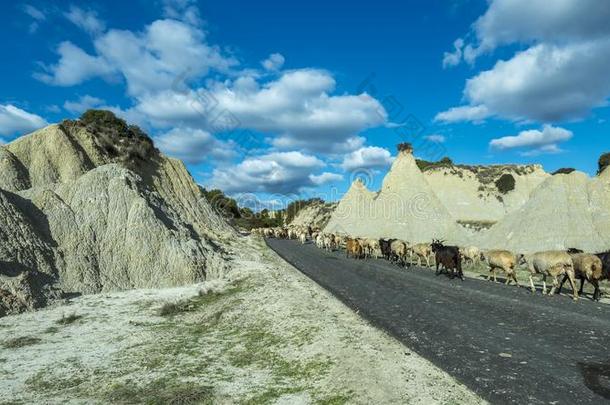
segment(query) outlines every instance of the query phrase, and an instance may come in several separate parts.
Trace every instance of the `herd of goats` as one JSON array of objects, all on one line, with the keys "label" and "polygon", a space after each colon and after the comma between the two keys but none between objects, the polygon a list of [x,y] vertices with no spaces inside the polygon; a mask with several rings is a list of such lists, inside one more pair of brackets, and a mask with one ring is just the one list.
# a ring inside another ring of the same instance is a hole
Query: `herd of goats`
[{"label": "herd of goats", "polygon": [[[283,227],[254,229],[252,232],[265,238],[292,239],[298,240],[303,244],[313,242],[318,248],[330,251],[344,249],[347,256],[355,259],[382,258],[403,266],[412,265],[416,262],[419,267],[425,262],[427,267],[431,267],[431,261],[435,264],[437,275],[446,272],[451,278],[458,277],[464,280],[461,261],[475,265],[480,262],[485,262],[489,269],[487,280],[492,278],[496,282],[496,270],[506,273],[506,285],[513,281],[519,286],[516,272],[519,267],[524,266],[529,270],[529,281],[532,292],[536,291],[532,276],[542,275],[543,294],[547,294],[546,278],[551,276],[553,283],[549,296],[560,292],[567,279],[571,283],[574,301],[582,294],[585,281],[590,282],[594,287],[593,300],[599,301],[601,297],[599,282],[603,280],[610,280],[610,252],[595,254],[585,253],[577,249],[570,249],[566,251],[544,251],[526,255],[513,253],[507,250],[482,250],[474,246],[462,247],[445,245],[442,240],[434,240],[430,243],[411,243],[396,239],[383,239],[357,238],[331,233],[325,233],[320,230],[305,226],[289,226]],[[575,279],[581,279],[580,290],[576,290]],[[558,278],[563,276],[560,284]]]}]

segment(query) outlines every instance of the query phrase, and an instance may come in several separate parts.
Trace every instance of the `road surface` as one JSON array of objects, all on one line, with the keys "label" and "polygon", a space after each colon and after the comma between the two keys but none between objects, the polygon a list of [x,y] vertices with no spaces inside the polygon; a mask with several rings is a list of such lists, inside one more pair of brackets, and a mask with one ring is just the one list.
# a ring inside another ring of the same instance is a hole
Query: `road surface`
[{"label": "road surface", "polygon": [[267,244],[287,261],[356,311],[374,325],[386,331],[410,348],[456,378],[482,397],[493,403],[546,404],[610,403],[610,305],[592,302],[586,297],[574,303],[568,296],[546,297],[539,293],[533,295],[528,289],[502,285],[476,279],[452,280],[445,276],[436,276],[432,270],[416,268],[404,269],[383,260],[362,260],[346,259],[343,251],[330,253],[316,248],[312,243],[302,245],[296,241],[268,239]]}]

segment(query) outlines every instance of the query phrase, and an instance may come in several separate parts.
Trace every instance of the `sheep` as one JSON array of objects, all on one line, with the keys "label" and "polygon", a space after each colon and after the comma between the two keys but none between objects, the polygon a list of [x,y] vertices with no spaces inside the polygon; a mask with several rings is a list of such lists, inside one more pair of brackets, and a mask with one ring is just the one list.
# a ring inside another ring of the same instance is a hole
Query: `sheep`
[{"label": "sheep", "polygon": [[402,265],[406,265],[406,257],[408,252],[408,248],[407,244],[403,241],[399,240],[393,240],[390,245],[392,254],[392,259],[397,262],[400,261]]},{"label": "sheep", "polygon": [[315,240],[316,246],[317,247],[320,249],[323,249],[324,247],[324,237],[322,233],[318,234]]},{"label": "sheep", "polygon": [[299,239],[302,245],[306,244],[307,240],[307,233],[303,232],[301,234],[300,232]]},{"label": "sheep", "polygon": [[498,269],[504,272],[507,276],[505,284],[508,285],[512,280],[519,287],[519,283],[516,277],[516,268],[518,263],[516,255],[509,251],[505,250],[490,250],[483,252],[483,256],[489,267],[490,272],[486,280],[490,281],[493,274],[493,281],[497,283],[496,274],[496,270]]},{"label": "sheep", "polygon": [[323,246],[325,250],[329,251],[329,252],[334,250],[335,246],[335,239],[333,234],[327,234],[329,235],[325,235],[323,241]]},{"label": "sheep", "polygon": [[481,258],[481,252],[479,248],[475,246],[466,246],[468,247],[460,248],[460,251],[463,257],[465,262],[467,261],[471,262],[473,266],[477,264]]},{"label": "sheep", "polygon": [[[580,253],[572,253],[568,251],[572,259],[575,275],[575,277],[581,280],[581,282],[578,294],[582,296],[585,279],[594,285],[595,290],[593,296],[593,300],[599,300],[601,295],[599,289],[599,280],[603,278],[603,264],[601,258],[597,255],[578,252]],[[564,284],[568,277],[565,275],[559,286],[558,293],[559,295]]]},{"label": "sheep", "polygon": [[362,247],[358,239],[347,238],[346,241],[346,257],[349,259],[350,255],[354,258],[359,259],[363,258],[363,252]]},{"label": "sheep", "polygon": [[365,239],[364,242],[364,246],[365,256],[369,257],[373,257],[377,259],[381,256],[381,250],[379,242],[379,240],[373,239]]},{"label": "sheep", "polygon": [[567,252],[561,251],[544,251],[525,256],[521,256],[523,262],[527,263],[530,274],[529,279],[532,292],[536,292],[533,280],[533,275],[538,274],[542,274],[543,278],[543,294],[547,294],[546,281],[546,277],[550,275],[553,279],[553,286],[549,295],[553,295],[558,286],[558,282],[557,277],[564,274],[568,276],[573,290],[573,299],[578,300],[578,293],[575,287],[575,279],[574,269],[571,257]]},{"label": "sheep", "polygon": [[418,266],[421,266],[421,259],[424,259],[426,262],[426,266],[430,268],[430,260],[432,253],[432,249],[430,244],[424,243],[419,243],[414,245],[411,249],[411,263],[413,261],[412,257],[414,254],[417,258],[417,262]]}]

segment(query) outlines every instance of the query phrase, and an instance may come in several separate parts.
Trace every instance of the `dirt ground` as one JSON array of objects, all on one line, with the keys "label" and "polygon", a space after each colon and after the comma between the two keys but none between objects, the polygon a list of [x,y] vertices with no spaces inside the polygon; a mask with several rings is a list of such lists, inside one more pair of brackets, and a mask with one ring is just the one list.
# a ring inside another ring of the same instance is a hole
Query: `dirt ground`
[{"label": "dirt ground", "polygon": [[282,260],[258,239],[248,239],[235,255],[236,269],[225,279],[180,288],[132,291],[79,297],[66,304],[0,319],[0,403],[248,403],[304,403],[334,404],[349,403],[403,403],[426,404],[484,403],[481,399],[451,377],[392,338],[369,325],[328,293]]}]

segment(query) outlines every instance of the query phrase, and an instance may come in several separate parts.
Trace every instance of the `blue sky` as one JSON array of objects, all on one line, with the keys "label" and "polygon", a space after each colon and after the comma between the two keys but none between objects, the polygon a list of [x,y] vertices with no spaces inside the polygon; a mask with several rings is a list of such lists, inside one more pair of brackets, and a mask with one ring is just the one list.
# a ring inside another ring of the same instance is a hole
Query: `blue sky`
[{"label": "blue sky", "polygon": [[263,201],[322,194],[327,199],[338,199],[356,175],[370,178],[370,188],[377,188],[395,153],[395,144],[405,140],[414,142],[416,156],[434,160],[448,154],[456,163],[542,163],[547,171],[570,166],[594,175],[599,155],[609,149],[610,113],[605,105],[610,92],[610,4],[597,0],[560,0],[556,3],[540,0],[460,0],[348,2],[281,2],[165,0],[135,2],[1,2],[0,39],[4,63],[0,64],[0,138],[6,142],[48,123],[79,116],[86,107],[109,108],[122,117],[143,127],[165,153],[184,159],[196,180],[207,186],[219,186],[234,195],[253,193]]}]

